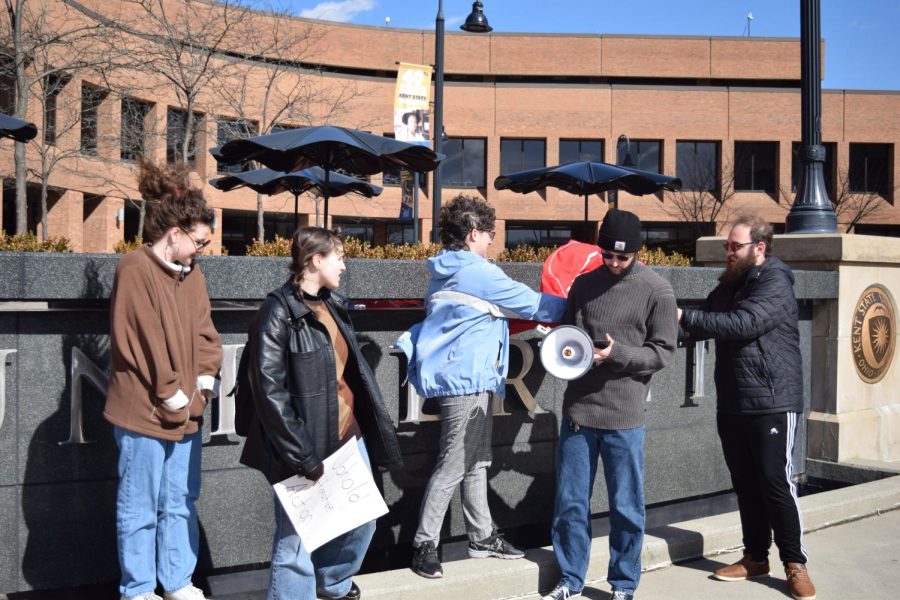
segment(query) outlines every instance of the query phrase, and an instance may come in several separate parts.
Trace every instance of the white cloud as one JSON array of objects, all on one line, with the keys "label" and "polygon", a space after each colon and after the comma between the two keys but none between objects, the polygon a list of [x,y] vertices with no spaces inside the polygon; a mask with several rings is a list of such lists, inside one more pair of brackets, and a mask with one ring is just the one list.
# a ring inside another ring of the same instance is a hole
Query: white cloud
[{"label": "white cloud", "polygon": [[321,2],[312,8],[304,10],[300,12],[300,17],[343,22],[348,22],[354,18],[358,13],[372,10],[375,6],[375,0],[342,0],[338,1],[331,1]]}]

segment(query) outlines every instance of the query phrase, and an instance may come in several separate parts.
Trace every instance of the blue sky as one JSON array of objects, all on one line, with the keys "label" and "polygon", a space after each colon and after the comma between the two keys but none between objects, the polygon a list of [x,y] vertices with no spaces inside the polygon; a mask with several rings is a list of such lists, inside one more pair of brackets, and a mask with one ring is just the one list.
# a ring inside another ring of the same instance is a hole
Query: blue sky
[{"label": "blue sky", "polygon": [[[751,36],[800,37],[800,0],[497,0],[482,0],[490,23],[496,32],[592,33],[738,36],[747,34],[748,13],[752,13]],[[900,90],[900,0],[821,0],[821,31],[825,41],[825,76],[823,87],[830,89]],[[433,30],[438,0],[252,0],[257,4],[272,1],[299,16],[383,27],[388,16],[392,27]],[[468,0],[443,0],[447,30],[457,29],[471,10],[472,2]]]}]

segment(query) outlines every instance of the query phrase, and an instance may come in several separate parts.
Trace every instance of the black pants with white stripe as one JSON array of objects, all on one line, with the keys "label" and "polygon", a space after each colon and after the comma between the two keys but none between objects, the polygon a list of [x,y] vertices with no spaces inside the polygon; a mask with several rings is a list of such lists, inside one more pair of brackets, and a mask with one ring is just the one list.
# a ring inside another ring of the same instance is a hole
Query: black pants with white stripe
[{"label": "black pants with white stripe", "polygon": [[773,534],[782,562],[807,563],[807,555],[802,543],[802,521],[794,483],[791,460],[798,416],[793,412],[754,416],[717,413],[717,428],[738,501],[742,527],[744,549],[757,561],[767,561]]}]

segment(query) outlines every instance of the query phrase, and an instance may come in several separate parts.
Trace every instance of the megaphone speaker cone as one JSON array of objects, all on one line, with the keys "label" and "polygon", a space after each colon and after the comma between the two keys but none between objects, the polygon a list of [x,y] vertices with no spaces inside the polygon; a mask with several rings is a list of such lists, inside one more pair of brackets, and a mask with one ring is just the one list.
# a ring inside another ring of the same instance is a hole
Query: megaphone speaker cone
[{"label": "megaphone speaker cone", "polygon": [[589,335],[583,329],[569,325],[564,325],[555,328],[548,333],[541,345],[540,357],[543,365],[547,372],[560,379],[567,380],[577,379],[586,373],[593,361],[593,343]]}]

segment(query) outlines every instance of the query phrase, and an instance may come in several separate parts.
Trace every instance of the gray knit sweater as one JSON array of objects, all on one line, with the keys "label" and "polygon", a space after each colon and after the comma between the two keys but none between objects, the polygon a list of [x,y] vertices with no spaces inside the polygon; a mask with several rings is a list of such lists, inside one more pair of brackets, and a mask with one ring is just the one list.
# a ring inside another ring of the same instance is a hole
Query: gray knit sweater
[{"label": "gray knit sweater", "polygon": [[614,341],[610,355],[605,361],[598,363],[582,377],[568,383],[564,396],[564,412],[571,420],[579,425],[602,429],[628,429],[644,426],[645,406],[651,375],[665,367],[674,354],[677,332],[677,316],[675,296],[670,284],[648,267],[637,263],[623,276],[617,279],[603,266],[578,277],[570,290],[564,323],[583,327],[594,340],[603,340],[608,332]]}]

